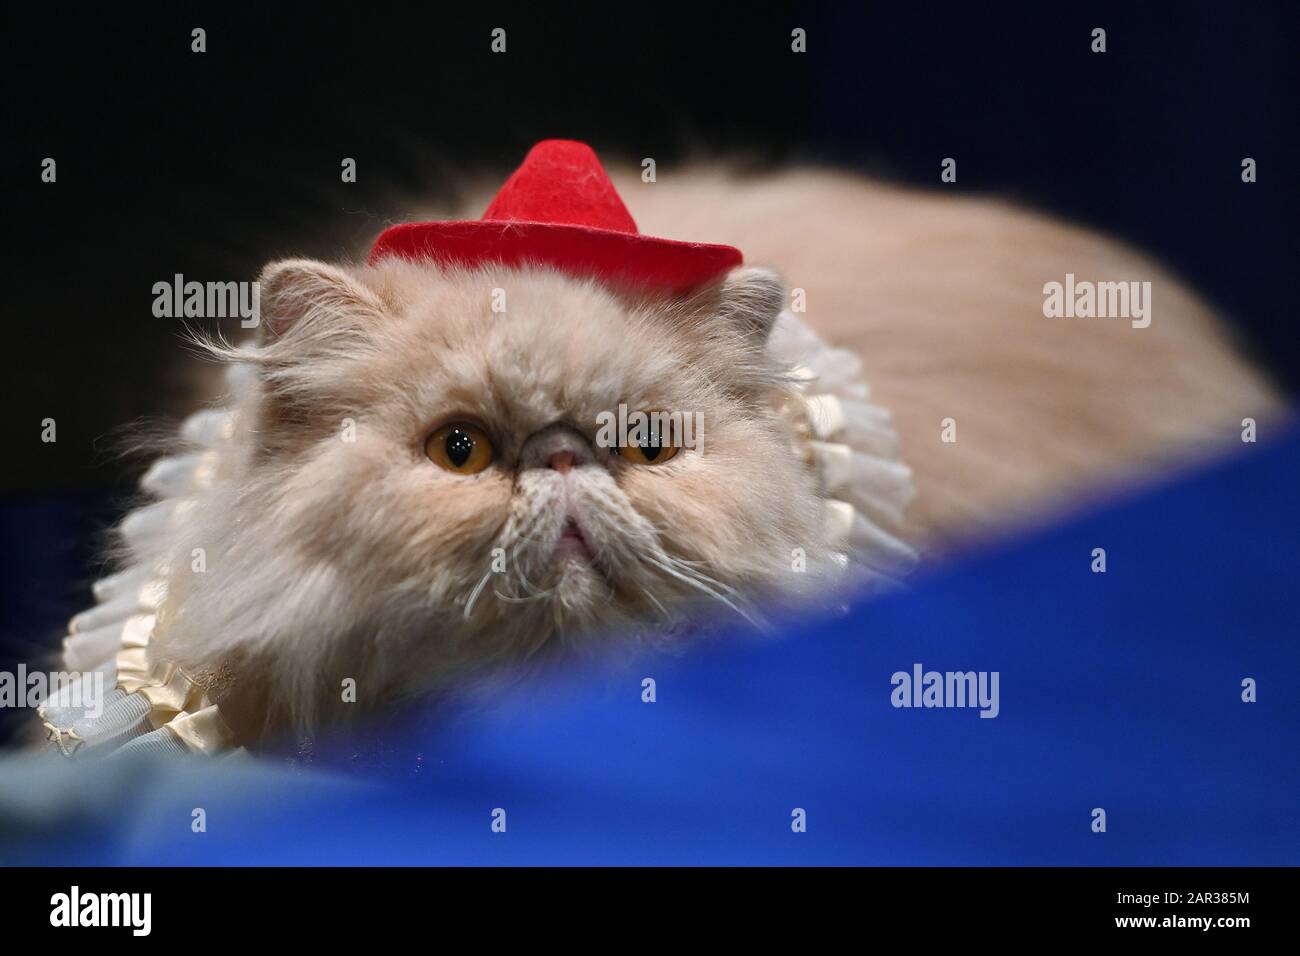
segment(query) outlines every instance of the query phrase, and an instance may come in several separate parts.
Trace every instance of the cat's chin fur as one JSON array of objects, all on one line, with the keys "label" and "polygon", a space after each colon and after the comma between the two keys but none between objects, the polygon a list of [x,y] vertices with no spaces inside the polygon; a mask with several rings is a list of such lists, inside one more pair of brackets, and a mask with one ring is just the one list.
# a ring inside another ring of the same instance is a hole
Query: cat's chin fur
[{"label": "cat's chin fur", "polygon": [[[373,267],[340,268],[301,260],[275,264],[262,277],[263,340],[255,351],[214,350],[253,369],[219,473],[177,519],[155,553],[139,548],[133,559],[171,567],[153,650],[192,671],[228,670],[237,689],[222,706],[229,719],[241,711],[261,729],[289,723],[307,727],[340,700],[345,680],[354,680],[360,706],[380,704],[503,664],[527,661],[552,647],[677,634],[686,614],[754,617],[751,598],[798,598],[828,565],[814,476],[791,450],[789,429],[772,405],[789,385],[764,346],[785,294],[772,273],[745,268],[684,300],[644,299],[549,271],[457,270],[389,259]],[[661,465],[634,465],[593,442],[599,415],[620,406],[703,414],[704,454],[688,449]],[[496,458],[485,471],[469,477],[443,470],[424,454],[425,438],[451,420],[478,423],[493,437]],[[548,466],[550,452],[563,446],[577,455],[567,473]],[[571,519],[581,527],[586,549],[561,537]],[[805,554],[812,574],[794,573],[791,554]],[[194,574],[193,555],[201,547],[207,568]]]}]

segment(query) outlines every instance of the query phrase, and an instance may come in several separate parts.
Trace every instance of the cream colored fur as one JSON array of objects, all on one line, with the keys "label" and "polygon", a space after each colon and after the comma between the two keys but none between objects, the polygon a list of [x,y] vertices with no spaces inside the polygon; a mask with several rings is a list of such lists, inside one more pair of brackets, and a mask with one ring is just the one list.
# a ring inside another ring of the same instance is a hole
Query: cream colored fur
[{"label": "cream colored fur", "polygon": [[[134,556],[173,567],[156,650],[194,669],[229,668],[238,690],[222,709],[245,716],[252,731],[287,718],[310,724],[338,695],[343,678],[357,679],[361,704],[376,704],[589,634],[670,635],[698,605],[748,614],[752,602],[802,592],[818,575],[791,575],[790,551],[803,547],[823,567],[816,489],[770,404],[786,372],[764,356],[763,333],[786,300],[767,272],[743,270],[685,303],[643,301],[549,272],[452,271],[390,260],[375,268],[294,261],[271,266],[262,281],[267,340],[257,360],[258,389],[240,411],[237,453],[175,531]],[[904,192],[833,173],[795,172],[753,179],[662,171],[656,184],[622,173],[619,189],[644,233],[738,245],[750,263],[774,268],[806,294],[808,322],[863,358],[875,400],[891,409],[919,490],[910,517],[914,539],[934,550],[1027,520],[1159,464],[1237,440],[1243,417],[1269,418],[1277,403],[1262,377],[1228,348],[1208,306],[1150,261],[1094,234],[997,203]],[[701,410],[707,422],[707,452],[642,469],[593,454],[567,477],[540,465],[536,446],[557,427],[588,437],[598,414],[623,402],[634,408]],[[1045,319],[1042,286],[1070,272],[1089,280],[1151,280],[1154,320],[1143,330],[1118,319]],[[421,443],[437,424],[464,417],[482,422],[498,441],[499,464],[469,479],[441,471],[424,456]],[[598,554],[593,566],[553,560],[566,517],[577,514]],[[207,550],[207,573],[188,573],[194,547]],[[507,314],[490,311],[495,288],[506,290]],[[939,440],[945,418],[956,420],[956,443]],[[495,547],[508,557],[504,575],[490,572]]]}]

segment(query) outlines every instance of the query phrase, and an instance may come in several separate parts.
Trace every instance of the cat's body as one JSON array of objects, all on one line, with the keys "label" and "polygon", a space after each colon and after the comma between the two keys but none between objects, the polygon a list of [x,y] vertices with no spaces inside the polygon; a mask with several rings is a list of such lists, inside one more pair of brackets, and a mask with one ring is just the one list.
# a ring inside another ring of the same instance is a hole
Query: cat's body
[{"label": "cat's body", "polygon": [[[775,268],[791,286],[806,290],[807,322],[832,342],[860,355],[876,399],[892,412],[903,459],[914,471],[918,493],[908,513],[915,537],[932,551],[1040,516],[1118,482],[1212,449],[1240,445],[1243,418],[1265,420],[1278,414],[1278,398],[1263,376],[1232,349],[1210,306],[1150,258],[1096,233],[994,200],[950,198],[937,191],[902,190],[831,171],[797,171],[741,179],[720,170],[644,183],[628,171],[615,180],[642,229],[666,236],[703,235],[744,248],[747,261]],[[1045,318],[1045,284],[1065,282],[1068,273],[1090,282],[1150,281],[1152,313],[1150,326],[1137,329],[1128,318]],[[946,418],[955,422],[951,443],[942,440]]]},{"label": "cat's body", "polygon": [[[795,390],[767,337],[791,301],[772,273],[746,267],[685,297],[652,296],[551,270],[442,269],[427,262],[386,260],[343,268],[301,261],[272,265],[262,279],[263,335],[221,452],[179,512],[130,543],[129,563],[165,570],[149,660],[176,662],[189,675],[223,675],[205,684],[243,740],[291,718],[309,724],[353,680],[358,704],[376,704],[577,638],[676,634],[699,609],[734,610],[816,593],[838,563],[821,508],[825,490],[800,456],[780,407]],[[1019,521],[1182,453],[1236,440],[1243,418],[1268,418],[1276,403],[1262,377],[1229,350],[1207,307],[1147,260],[1089,233],[994,203],[906,193],[835,173],[799,172],[744,179],[702,170],[645,183],[629,172],[615,177],[642,234],[736,244],[751,264],[775,269],[797,290],[809,325],[861,357],[874,400],[893,413],[900,460],[914,472],[916,493],[901,533],[925,552]],[[703,413],[706,447],[648,467],[593,442],[596,419],[619,406]],[[1088,281],[1151,281],[1152,322],[1142,329],[1123,318],[1046,318],[1043,286],[1069,274]],[[440,427],[450,422],[490,444],[491,463],[464,475],[448,465]],[[864,547],[868,558],[899,555],[884,531]],[[898,477],[887,433],[877,474]],[[881,500],[885,512],[904,499],[893,490]]]}]

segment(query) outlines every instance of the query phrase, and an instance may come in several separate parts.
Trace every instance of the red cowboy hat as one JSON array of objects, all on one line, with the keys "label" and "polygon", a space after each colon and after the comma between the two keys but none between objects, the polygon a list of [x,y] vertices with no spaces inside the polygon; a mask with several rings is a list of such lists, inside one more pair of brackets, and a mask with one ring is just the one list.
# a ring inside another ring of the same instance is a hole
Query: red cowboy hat
[{"label": "red cowboy hat", "polygon": [[687,291],[742,263],[742,252],[729,246],[684,242],[641,235],[592,149],[583,142],[548,140],[537,143],[502,187],[480,220],[409,223],[389,227],[378,238],[368,258],[372,264],[386,256],[470,266],[491,262],[514,266],[531,264],[552,266],[564,272],[675,293]]}]

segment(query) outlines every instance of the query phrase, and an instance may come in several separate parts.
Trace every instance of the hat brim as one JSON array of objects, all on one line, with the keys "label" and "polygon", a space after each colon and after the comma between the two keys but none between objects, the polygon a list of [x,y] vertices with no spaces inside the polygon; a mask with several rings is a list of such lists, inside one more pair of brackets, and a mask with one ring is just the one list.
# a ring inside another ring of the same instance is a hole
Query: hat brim
[{"label": "hat brim", "polygon": [[510,267],[549,266],[569,274],[597,277],[616,284],[682,294],[717,277],[744,262],[740,250],[730,246],[684,242],[585,226],[527,221],[479,220],[400,224],[387,229],[378,237],[369,257],[371,265],[388,255],[413,260],[431,260],[448,265],[477,266],[496,262]]}]

